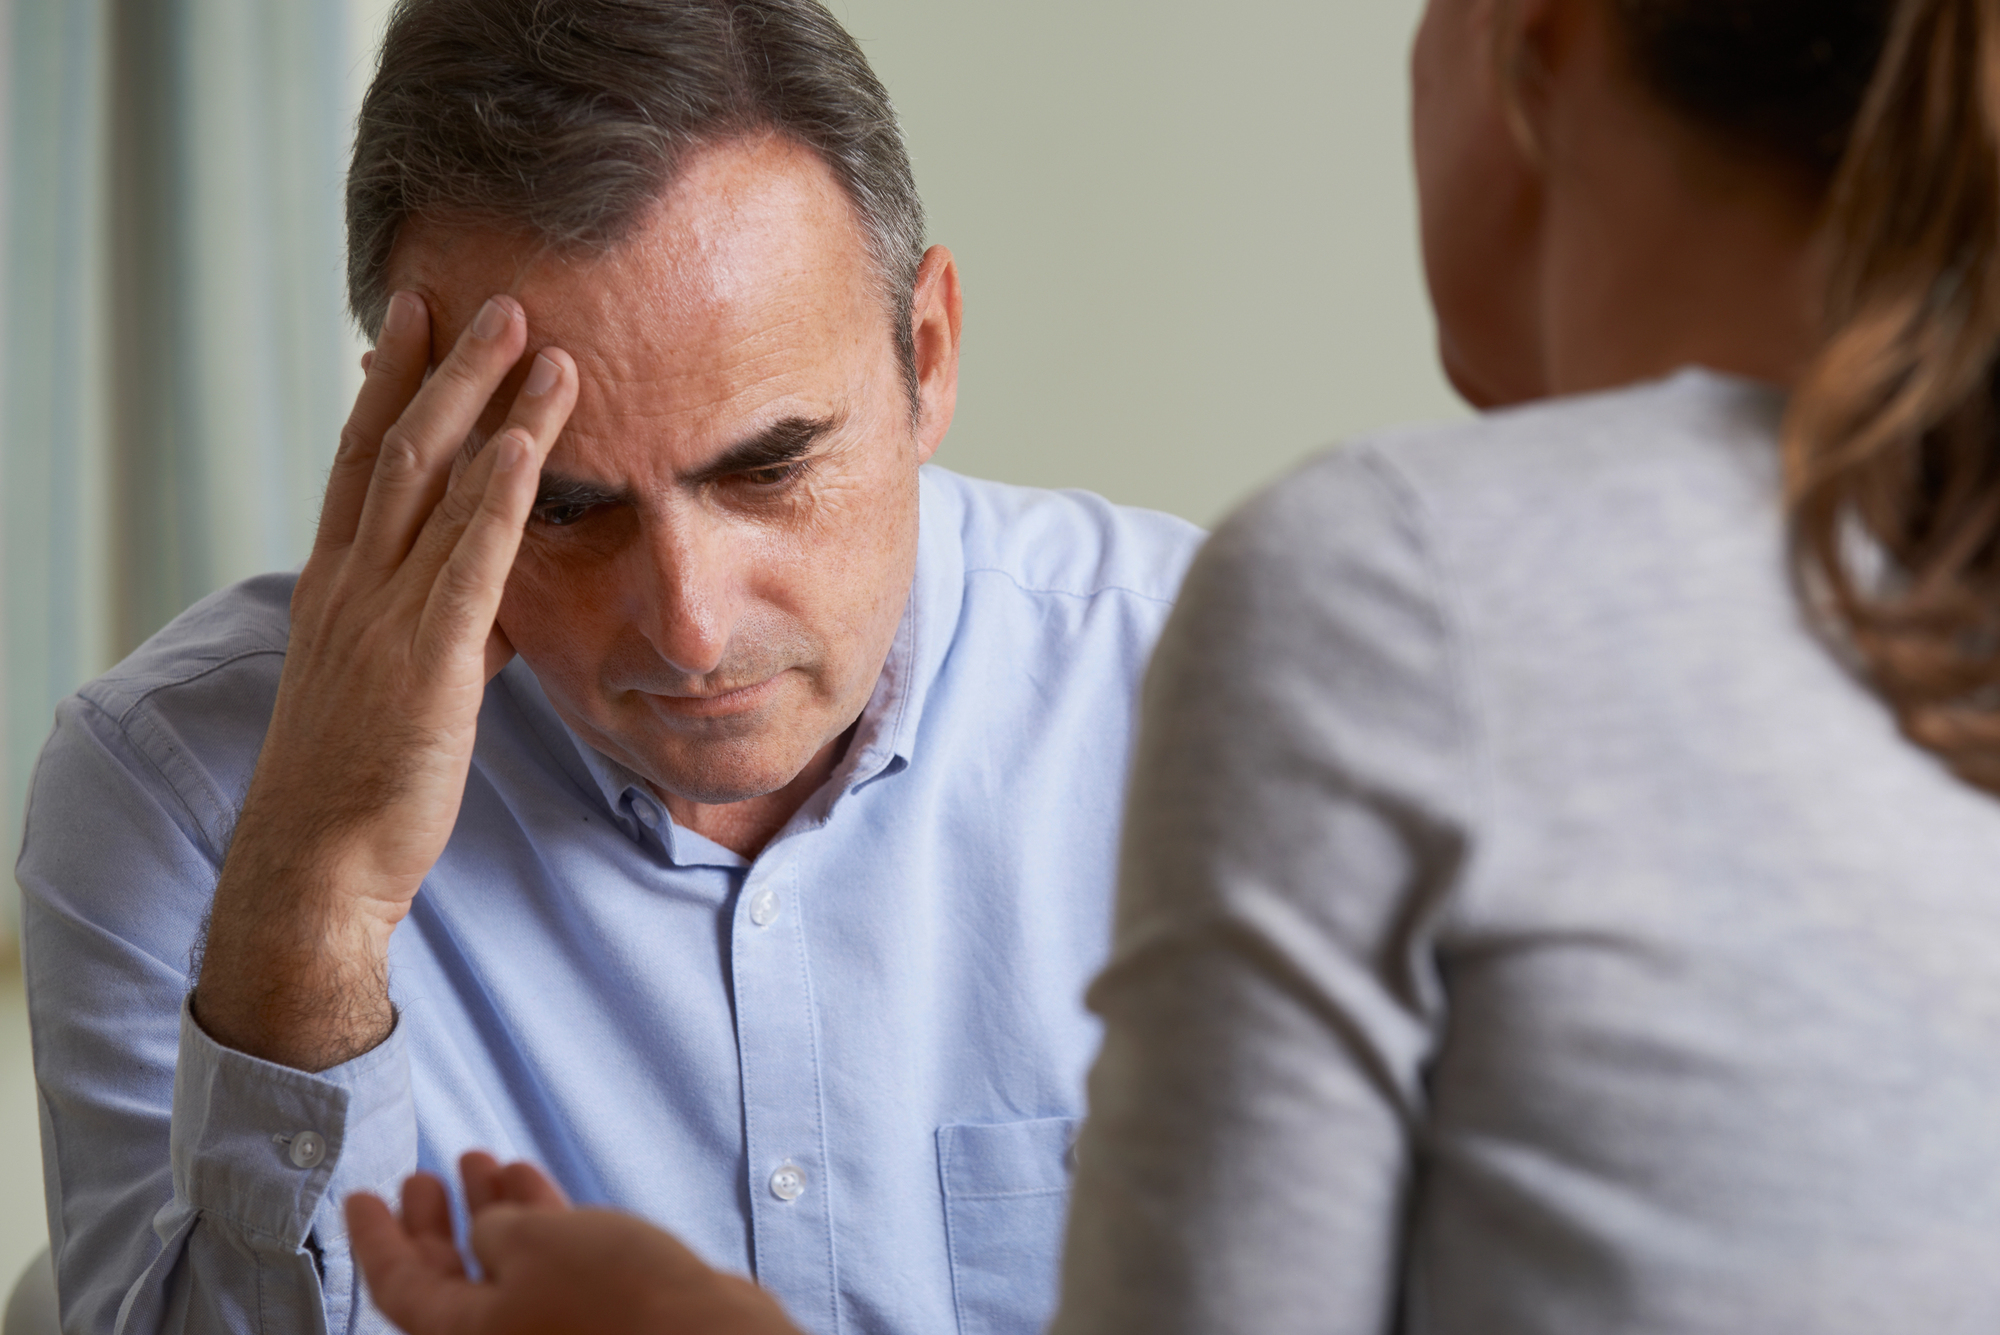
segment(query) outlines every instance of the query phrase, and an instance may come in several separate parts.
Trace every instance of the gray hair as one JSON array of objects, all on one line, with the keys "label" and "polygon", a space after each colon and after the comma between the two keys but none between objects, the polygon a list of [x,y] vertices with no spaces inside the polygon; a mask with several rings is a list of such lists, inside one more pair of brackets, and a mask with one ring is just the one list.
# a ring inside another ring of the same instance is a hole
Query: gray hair
[{"label": "gray hair", "polygon": [[855,41],[817,0],[399,0],[388,25],[377,71],[362,104],[346,190],[349,308],[365,334],[373,336],[387,311],[389,258],[402,224],[420,214],[525,230],[548,245],[604,250],[619,244],[667,189],[689,151],[745,135],[771,131],[799,142],[823,159],[857,210],[872,264],[886,291],[903,379],[915,410],[917,388],[911,317],[914,284],[925,248],[924,217],[894,109]]}]

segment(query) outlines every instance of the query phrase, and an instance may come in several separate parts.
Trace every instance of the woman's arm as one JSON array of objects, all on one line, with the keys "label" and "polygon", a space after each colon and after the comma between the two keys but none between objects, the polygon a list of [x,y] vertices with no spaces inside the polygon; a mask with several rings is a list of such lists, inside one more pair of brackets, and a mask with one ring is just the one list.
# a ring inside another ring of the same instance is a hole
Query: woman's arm
[{"label": "woman's arm", "polygon": [[1434,939],[1469,855],[1471,744],[1452,643],[1414,503],[1380,458],[1358,448],[1321,459],[1224,526],[1195,565],[1152,668],[1129,808],[1114,958],[1090,995],[1108,1030],[1090,1085],[1056,1335],[1378,1332],[1393,1326],[1406,1261],[1403,1244],[1418,1169],[1427,1064],[1439,1043],[1447,1010]]},{"label": "woman's arm", "polygon": [[502,1165],[477,1151],[460,1160],[471,1221],[469,1242],[483,1274],[469,1276],[457,1249],[444,1183],[421,1173],[405,1182],[400,1217],[374,1196],[358,1192],[345,1203],[352,1245],[376,1306],[408,1335],[797,1335],[778,1302],[749,1280],[710,1268],[672,1236],[635,1217],[610,1211],[571,1209],[554,1184],[530,1164]]}]

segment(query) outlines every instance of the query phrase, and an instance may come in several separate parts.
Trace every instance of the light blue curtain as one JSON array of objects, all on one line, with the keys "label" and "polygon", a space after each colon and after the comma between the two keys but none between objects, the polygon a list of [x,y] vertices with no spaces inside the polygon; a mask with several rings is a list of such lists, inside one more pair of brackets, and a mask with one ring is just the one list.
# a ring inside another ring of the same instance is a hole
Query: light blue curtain
[{"label": "light blue curtain", "polygon": [[4,384],[0,383],[0,732],[0,809],[13,844],[29,773],[57,701],[206,593],[255,572],[297,564],[308,546],[325,468],[354,382],[358,347],[342,316],[340,191],[358,75],[365,75],[354,0],[12,0],[7,24]]}]

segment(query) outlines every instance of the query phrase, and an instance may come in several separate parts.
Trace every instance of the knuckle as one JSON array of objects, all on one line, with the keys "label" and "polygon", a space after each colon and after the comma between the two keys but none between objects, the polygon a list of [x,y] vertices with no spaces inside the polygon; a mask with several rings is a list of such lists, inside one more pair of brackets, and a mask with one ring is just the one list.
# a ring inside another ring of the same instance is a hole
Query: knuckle
[{"label": "knuckle", "polygon": [[396,351],[388,340],[378,342],[370,351],[370,359],[367,374],[370,378],[394,380],[402,378],[408,369],[407,359]]},{"label": "knuckle", "polygon": [[367,434],[350,422],[343,427],[338,436],[335,463],[341,465],[352,464],[369,453],[372,447]]},{"label": "knuckle", "polygon": [[294,626],[308,625],[314,620],[317,607],[320,576],[313,563],[309,561],[294,587],[289,603],[290,618]]},{"label": "knuckle", "polygon": [[470,523],[477,511],[477,499],[467,498],[463,488],[453,488],[440,502],[437,513],[443,521],[454,529],[462,528]]},{"label": "knuckle", "polygon": [[474,599],[483,588],[484,581],[460,552],[440,570],[435,585],[444,602],[447,623],[455,627],[461,618],[464,605]]},{"label": "knuckle", "polygon": [[378,465],[385,474],[394,477],[414,475],[422,471],[422,453],[411,431],[399,422],[384,434],[380,447]]}]

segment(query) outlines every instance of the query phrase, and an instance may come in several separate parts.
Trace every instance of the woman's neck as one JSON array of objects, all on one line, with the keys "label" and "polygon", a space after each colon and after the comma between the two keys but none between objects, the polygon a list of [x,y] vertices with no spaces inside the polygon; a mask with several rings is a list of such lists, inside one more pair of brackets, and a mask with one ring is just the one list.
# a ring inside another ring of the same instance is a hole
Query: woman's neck
[{"label": "woman's neck", "polygon": [[1628,97],[1606,98],[1561,129],[1551,148],[1561,166],[1548,175],[1540,270],[1543,364],[1550,394],[1586,392],[1660,377],[1690,363],[1787,387],[1797,379],[1817,348],[1824,269],[1815,240],[1819,210],[1816,190],[1767,165],[1728,159],[1697,132]]}]

